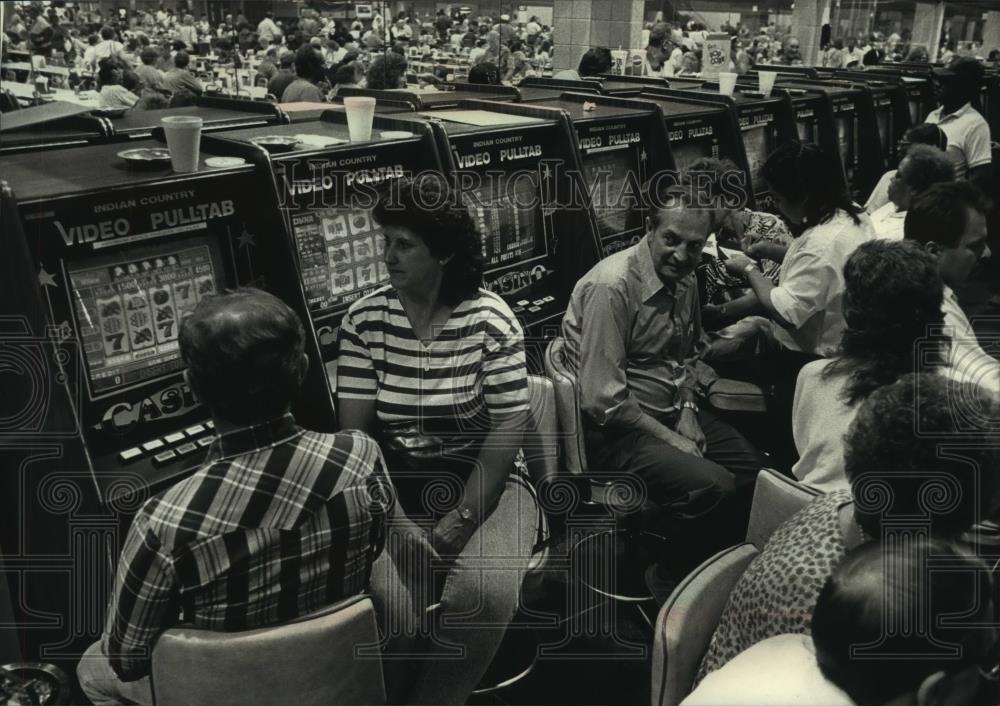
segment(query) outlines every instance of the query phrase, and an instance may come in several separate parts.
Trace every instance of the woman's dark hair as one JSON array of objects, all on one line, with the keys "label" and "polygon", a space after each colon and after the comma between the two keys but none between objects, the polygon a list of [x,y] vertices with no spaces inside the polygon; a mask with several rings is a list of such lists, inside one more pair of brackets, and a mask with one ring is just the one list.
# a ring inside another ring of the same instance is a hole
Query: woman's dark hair
[{"label": "woman's dark hair", "polygon": [[928,350],[934,344],[928,339],[933,326],[943,326],[943,285],[933,257],[916,244],[896,241],[874,240],[860,244],[844,265],[843,310],[846,326],[842,336],[840,356],[824,368],[823,377],[827,379],[839,374],[847,374],[848,381],[842,394],[848,405],[855,405],[881,386],[894,382],[904,374],[935,369],[944,364],[949,338],[939,334],[935,339],[943,351]]},{"label": "woman's dark hair", "polygon": [[585,52],[580,61],[578,67],[578,72],[581,77],[588,76],[597,76],[609,72],[613,65],[613,59],[610,50],[605,47],[594,47]]},{"label": "woman's dark hair", "polygon": [[121,67],[123,72],[122,79],[122,85],[131,92],[138,94],[143,89],[143,82],[130,66],[124,61],[119,64]]},{"label": "woman's dark hair", "polygon": [[408,63],[404,57],[394,52],[385,52],[374,59],[371,63],[366,74],[367,88],[376,89],[393,89],[401,87],[401,80],[405,75]]},{"label": "woman's dark hair", "polygon": [[932,146],[944,151],[947,149],[948,142],[947,137],[943,130],[936,124],[922,123],[922,124],[909,128],[904,134],[902,141],[905,145],[924,144]]},{"label": "woman's dark hair", "polygon": [[440,295],[443,302],[453,306],[474,296],[482,284],[483,265],[482,238],[461,195],[451,189],[443,178],[425,177],[418,179],[403,179],[393,185],[373,209],[373,217],[383,228],[390,226],[406,228],[422,239],[436,258],[452,258],[444,265]]},{"label": "woman's dark hair", "polygon": [[313,82],[317,82],[324,78],[323,71],[323,63],[321,58],[315,48],[310,44],[304,44],[296,51],[294,63],[296,75],[300,78]]},{"label": "woman's dark hair", "polygon": [[[995,512],[1000,466],[998,450],[983,444],[991,420],[996,420],[1000,411],[994,395],[979,385],[963,384],[936,373],[909,374],[872,392],[861,404],[845,438],[844,468],[855,500],[855,519],[868,537],[879,538],[885,523],[916,522],[937,536],[956,537]],[[962,449],[961,453],[941,453],[942,440],[955,449]]]},{"label": "woman's dark hair", "polygon": [[934,242],[944,247],[953,248],[959,245],[966,230],[969,210],[973,210],[988,215],[992,205],[979,188],[970,182],[963,180],[950,182],[933,184],[915,197],[911,203],[904,220],[904,233],[906,239],[915,241],[923,246],[930,242]]},{"label": "woman's dark hair", "polygon": [[863,213],[863,208],[854,203],[849,192],[840,164],[831,156],[814,144],[785,143],[770,154],[759,173],[772,190],[786,199],[803,205],[805,216],[804,225],[811,227],[831,220],[839,209],[850,215],[855,224],[860,224],[859,214]]},{"label": "woman's dark hair", "polygon": [[[916,693],[927,677],[941,670],[950,675],[985,661],[995,643],[994,633],[986,627],[994,619],[989,609],[991,599],[995,600],[994,587],[985,565],[977,557],[945,540],[914,538],[913,542],[867,543],[848,553],[820,591],[810,625],[819,670],[859,706],[879,706],[896,700],[902,695]],[[960,647],[954,655],[943,649],[944,645]],[[948,620],[946,616],[960,616],[963,620]]]},{"label": "woman's dark hair", "polygon": [[494,64],[490,62],[482,62],[473,66],[469,69],[468,80],[469,83],[496,85],[500,85],[501,81],[499,68]]},{"label": "woman's dark hair", "polygon": [[112,58],[108,57],[100,60],[98,64],[98,81],[101,86],[118,84],[120,82],[114,77],[114,72],[121,69],[120,65]]},{"label": "woman's dark hair", "polygon": [[341,84],[354,83],[357,78],[357,73],[359,66],[353,62],[341,64],[337,69],[334,75],[335,84]]},{"label": "woman's dark hair", "polygon": [[187,89],[179,89],[173,93],[170,99],[168,107],[173,108],[197,105],[197,96],[191,91]]},{"label": "woman's dark hair", "polygon": [[180,354],[188,368],[191,384],[199,398],[216,414],[233,423],[244,424],[267,421],[286,412],[299,389],[303,373],[304,330],[300,319],[289,306],[273,295],[253,288],[245,288],[213,295],[202,299],[192,313],[183,319],[179,333]]},{"label": "woman's dark hair", "polygon": [[906,175],[901,170],[898,174],[898,178],[902,179],[915,196],[924,191],[932,185],[938,183],[948,183],[954,181],[955,177],[954,166],[950,158],[943,152],[934,147],[923,144],[916,144],[909,147],[905,157],[907,164]]}]

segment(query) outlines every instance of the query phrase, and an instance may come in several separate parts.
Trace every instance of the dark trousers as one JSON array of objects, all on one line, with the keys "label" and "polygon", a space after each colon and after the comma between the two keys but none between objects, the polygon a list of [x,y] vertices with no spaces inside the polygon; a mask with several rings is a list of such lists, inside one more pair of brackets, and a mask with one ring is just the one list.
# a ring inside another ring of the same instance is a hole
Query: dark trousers
[{"label": "dark trousers", "polygon": [[627,472],[635,474],[643,483],[648,501],[657,507],[658,511],[644,513],[644,526],[662,531],[670,538],[664,557],[680,576],[722,547],[742,540],[753,484],[760,469],[766,465],[765,459],[756,448],[731,426],[703,408],[697,417],[706,439],[706,451],[701,458],[682,452],[669,444],[639,430],[619,429],[590,429],[587,434],[588,472],[599,476]]},{"label": "dark trousers", "polygon": [[766,441],[761,442],[770,452],[769,466],[790,475],[791,468],[798,459],[792,431],[792,409],[797,378],[802,367],[821,357],[814,354],[801,352],[781,347],[749,360],[739,361],[724,361],[710,360],[709,363],[721,377],[752,381],[763,386],[768,398],[767,425]]}]

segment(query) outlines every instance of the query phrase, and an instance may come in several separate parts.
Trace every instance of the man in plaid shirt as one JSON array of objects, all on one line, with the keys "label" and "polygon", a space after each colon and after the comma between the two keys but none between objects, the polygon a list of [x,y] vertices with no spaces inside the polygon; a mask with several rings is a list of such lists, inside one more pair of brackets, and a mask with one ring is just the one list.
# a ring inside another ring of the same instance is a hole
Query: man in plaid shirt
[{"label": "man in plaid shirt", "polygon": [[146,502],[132,524],[122,552],[102,639],[87,650],[78,668],[81,687],[94,704],[152,703],[149,680],[152,647],[160,632],[181,621],[202,629],[233,631],[281,623],[365,590],[393,497],[377,444],[362,432],[330,434],[307,431],[297,426],[288,410],[307,368],[302,324],[292,309],[271,295],[251,288],[205,298],[182,323],[179,342],[189,386],[213,414],[218,435],[203,466],[192,476]]}]

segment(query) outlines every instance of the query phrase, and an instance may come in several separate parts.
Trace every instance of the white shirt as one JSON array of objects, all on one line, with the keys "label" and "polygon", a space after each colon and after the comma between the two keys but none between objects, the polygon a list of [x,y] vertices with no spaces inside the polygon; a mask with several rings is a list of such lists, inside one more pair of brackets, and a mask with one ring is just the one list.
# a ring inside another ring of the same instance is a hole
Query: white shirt
[{"label": "white shirt", "polygon": [[112,40],[103,40],[94,46],[94,63],[96,64],[103,59],[118,55],[125,49],[122,43]]},{"label": "white shirt", "polygon": [[876,238],[901,241],[904,237],[904,226],[906,211],[898,211],[894,203],[890,201],[871,213],[871,219]]},{"label": "white shirt", "polygon": [[794,328],[786,329],[774,323],[774,336],[781,344],[790,349],[830,357],[837,351],[845,324],[842,311],[842,300],[844,288],[843,269],[845,263],[856,247],[874,237],[870,218],[864,213],[859,214],[860,224],[855,224],[848,213],[839,209],[831,220],[811,228],[793,241],[783,262],[778,286],[770,291],[771,303],[777,311]]},{"label": "white shirt", "polygon": [[799,481],[824,493],[850,488],[844,469],[844,438],[857,412],[857,406],[848,405],[842,395],[849,376],[841,373],[825,379],[821,373],[834,361],[824,359],[809,363],[800,370],[796,384],[792,410],[792,422],[793,438],[800,458],[792,468],[793,474]]},{"label": "white shirt", "polygon": [[973,108],[970,103],[966,104],[953,113],[941,117],[942,108],[935,109],[926,117],[925,122],[929,124],[937,124],[945,134],[948,140],[946,153],[953,161],[957,178],[965,177],[969,169],[992,163],[990,131],[989,125],[980,113]]},{"label": "white shirt", "polygon": [[888,187],[897,170],[893,169],[884,173],[872,191],[865,205],[866,210],[870,215],[889,202],[888,191]]},{"label": "white shirt", "polygon": [[945,285],[942,309],[946,328],[945,332],[952,338],[949,362],[955,377],[965,382],[973,382],[995,395],[1000,395],[1000,361],[986,353],[982,348],[969,321],[961,307],[955,294],[949,287]]},{"label": "white shirt", "polygon": [[260,38],[270,41],[276,37],[280,37],[282,34],[281,30],[271,18],[266,17],[258,23],[257,32]]},{"label": "white shirt", "polygon": [[122,85],[107,85],[102,87],[99,96],[99,102],[102,107],[111,108],[132,108],[138,100],[138,97]]},{"label": "white shirt", "polygon": [[708,674],[691,694],[681,702],[681,706],[810,706],[854,706],[854,702],[843,691],[824,676],[818,665],[811,636],[799,634],[784,634],[768,638],[742,652],[719,669]]}]

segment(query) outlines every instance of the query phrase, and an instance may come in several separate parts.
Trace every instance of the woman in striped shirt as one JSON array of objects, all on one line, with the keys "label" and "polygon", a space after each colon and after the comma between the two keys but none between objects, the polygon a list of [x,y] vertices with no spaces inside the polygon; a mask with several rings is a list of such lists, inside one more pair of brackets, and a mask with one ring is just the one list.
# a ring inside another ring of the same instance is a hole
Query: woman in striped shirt
[{"label": "woman in striped shirt", "polygon": [[435,636],[465,648],[465,660],[439,659],[425,665],[410,703],[464,703],[490,663],[517,607],[522,573],[536,537],[537,512],[529,490],[513,468],[529,408],[523,334],[514,314],[500,297],[481,288],[483,265],[481,239],[463,202],[440,178],[404,181],[376,206],[372,215],[384,230],[384,259],[391,283],[354,303],[341,326],[337,389],[338,407],[342,427],[365,430],[381,440],[402,507],[411,518],[433,526],[432,539],[441,556],[455,559],[446,577],[441,599],[444,618]]}]

